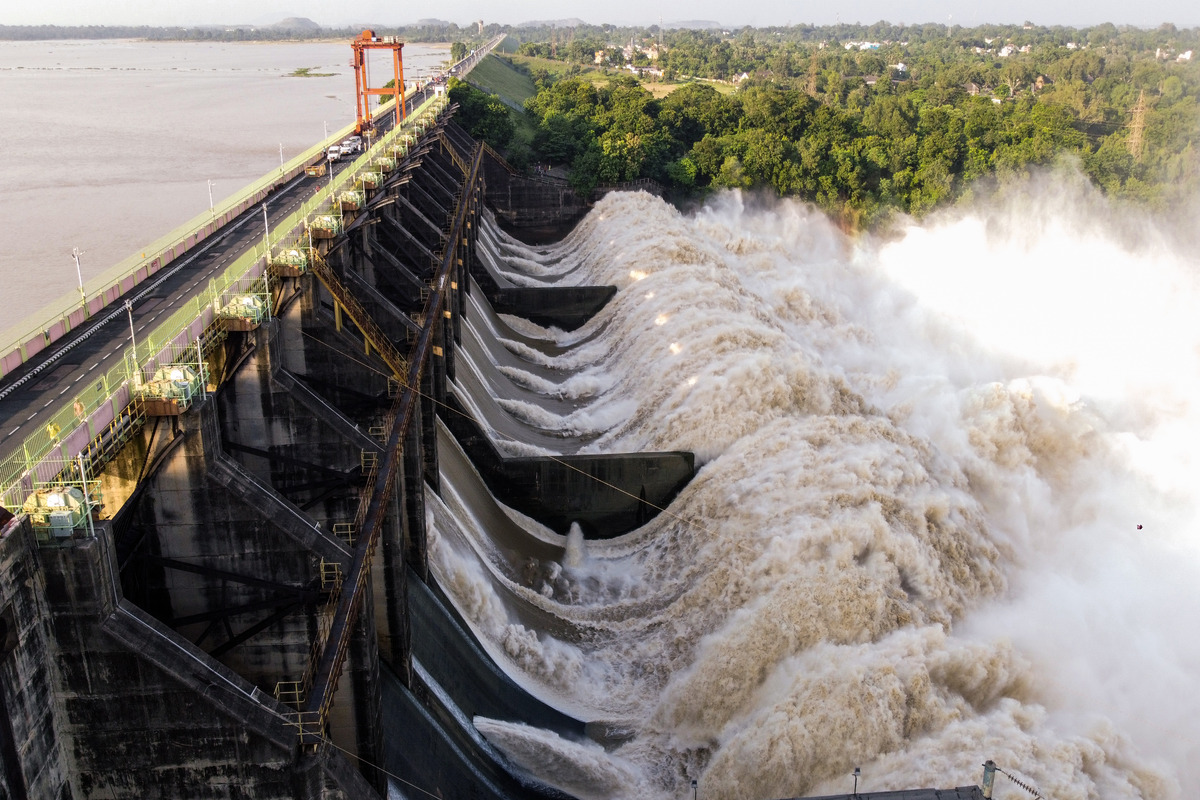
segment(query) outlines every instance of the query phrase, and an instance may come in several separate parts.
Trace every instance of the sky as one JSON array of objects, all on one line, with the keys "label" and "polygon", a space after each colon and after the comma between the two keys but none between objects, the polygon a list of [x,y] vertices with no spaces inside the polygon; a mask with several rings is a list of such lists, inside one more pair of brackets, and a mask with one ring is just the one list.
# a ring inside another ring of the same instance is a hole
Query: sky
[{"label": "sky", "polygon": [[35,3],[6,3],[0,14],[0,24],[19,25],[48,24],[66,25],[101,24],[137,25],[268,24],[290,16],[308,17],[326,28],[365,24],[400,25],[434,17],[463,25],[475,20],[515,25],[526,21],[577,18],[592,24],[652,24],[707,19],[728,27],[795,24],[872,23],[881,20],[906,23],[935,22],[971,26],[986,23],[1020,23],[1027,20],[1044,25],[1088,26],[1107,22],[1153,28],[1166,21],[1185,28],[1200,25],[1200,4],[1186,0],[1144,0],[1138,4],[1113,0],[1013,0],[1006,2],[974,0],[847,0],[837,3],[791,3],[778,0],[687,0],[647,4],[642,0],[610,0],[601,4],[579,0],[526,0],[516,3],[493,0],[444,0],[436,5],[402,4],[389,0],[363,0],[339,5],[322,0],[189,0],[180,3],[157,0],[45,0]]}]

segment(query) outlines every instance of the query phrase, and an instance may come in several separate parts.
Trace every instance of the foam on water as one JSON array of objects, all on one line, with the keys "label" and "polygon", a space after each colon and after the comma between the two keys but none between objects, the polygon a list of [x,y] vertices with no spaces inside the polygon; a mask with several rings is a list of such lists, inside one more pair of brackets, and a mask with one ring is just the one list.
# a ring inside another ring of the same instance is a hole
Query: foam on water
[{"label": "foam on water", "polygon": [[[732,193],[687,216],[647,194],[609,194],[562,245],[534,250],[496,232],[496,250],[583,283],[617,285],[619,295],[579,332],[518,328],[569,349],[553,357],[513,342],[513,349],[557,368],[585,370],[597,387],[585,414],[605,429],[590,451],[692,449],[704,467],[667,512],[625,538],[594,543],[561,536],[562,558],[504,578],[481,528],[460,515],[438,521],[459,531],[430,544],[434,569],[477,632],[514,651],[522,683],[571,713],[629,728],[631,737],[607,751],[492,721],[479,729],[525,767],[583,797],[683,797],[695,777],[708,798],[768,798],[849,791],[852,767],[863,767],[862,790],[977,784],[983,759],[1020,772],[1053,797],[1179,797],[1185,768],[1200,759],[1200,700],[1192,685],[1200,665],[1200,546],[1193,499],[1200,344],[1194,257],[1172,252],[1144,220],[1134,242],[1102,216],[1116,213],[1079,185],[1060,189],[1050,204],[1043,185],[969,212],[908,228],[892,241],[850,240],[798,202],[756,205]],[[542,631],[511,626],[534,617],[550,621]]]}]

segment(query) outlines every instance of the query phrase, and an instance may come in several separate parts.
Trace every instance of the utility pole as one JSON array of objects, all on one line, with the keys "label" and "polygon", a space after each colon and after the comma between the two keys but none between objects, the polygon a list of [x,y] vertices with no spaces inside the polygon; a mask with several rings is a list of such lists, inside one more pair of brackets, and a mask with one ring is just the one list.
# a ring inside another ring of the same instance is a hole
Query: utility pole
[{"label": "utility pole", "polygon": [[213,198],[212,189],[214,184],[212,180],[208,179],[207,183],[208,187],[208,192],[210,203],[210,215],[215,217],[215,208]]}]

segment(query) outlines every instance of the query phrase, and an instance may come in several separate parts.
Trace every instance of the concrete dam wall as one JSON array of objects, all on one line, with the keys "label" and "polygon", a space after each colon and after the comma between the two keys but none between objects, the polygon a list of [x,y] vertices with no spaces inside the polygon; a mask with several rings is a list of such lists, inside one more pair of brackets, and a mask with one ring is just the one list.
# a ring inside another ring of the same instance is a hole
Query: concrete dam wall
[{"label": "concrete dam wall", "polygon": [[545,347],[512,323],[512,316],[569,330],[580,327],[615,294],[614,287],[515,284],[507,276],[497,226],[538,237],[568,229],[587,209],[569,192],[520,177],[455,127],[449,114],[431,127],[358,207],[344,207],[344,233],[313,242],[307,269],[276,272],[270,281],[272,317],[259,325],[214,327],[198,345],[209,376],[203,397],[181,415],[146,411],[94,475],[105,504],[94,523],[51,536],[23,516],[0,521],[0,792],[14,798],[357,798],[404,796],[511,798],[568,796],[519,770],[474,728],[476,716],[532,725],[572,739],[604,739],[588,724],[539,701],[507,676],[439,586],[429,564],[430,536],[461,537],[458,527],[476,525],[519,571],[529,559],[561,558],[565,536],[616,537],[647,523],[685,487],[695,472],[691,453],[597,453],[588,437],[540,426],[509,411],[515,402],[560,413],[571,404],[513,382],[506,370],[519,362],[533,374],[554,373],[501,343]]}]

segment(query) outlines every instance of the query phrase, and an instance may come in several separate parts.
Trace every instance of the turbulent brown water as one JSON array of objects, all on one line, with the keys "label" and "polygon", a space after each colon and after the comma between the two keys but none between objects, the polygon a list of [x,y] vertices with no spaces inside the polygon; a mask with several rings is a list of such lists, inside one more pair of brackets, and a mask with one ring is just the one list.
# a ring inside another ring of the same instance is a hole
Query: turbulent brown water
[{"label": "turbulent brown water", "polygon": [[[516,565],[487,539],[450,486],[431,507],[433,569],[497,659],[535,693],[572,714],[623,733],[605,747],[495,720],[475,720],[485,736],[529,770],[583,798],[690,798],[693,778],[703,798],[774,798],[849,792],[853,767],[861,767],[860,791],[974,784],[987,758],[1055,798],[1180,798],[1186,769],[1200,758],[1197,623],[1200,619],[1200,550],[1195,506],[1199,340],[1195,254],[1173,252],[1147,219],[1124,222],[1087,188],[1047,180],[985,207],[911,226],[887,242],[849,238],[799,202],[757,203],[730,193],[687,215],[644,193],[608,195],[563,244],[535,250],[492,230],[486,238],[517,280],[618,285],[618,297],[584,330],[567,334],[508,319],[519,330],[568,347],[553,358],[512,342],[513,350],[574,373],[562,386],[508,368],[510,377],[543,391],[590,401],[567,417],[511,406],[536,424],[598,434],[591,451],[689,449],[704,466],[668,511],[635,533],[605,543],[559,536],[524,521],[536,537],[561,547],[562,558]],[[1025,796],[1001,776],[996,797]]]}]

